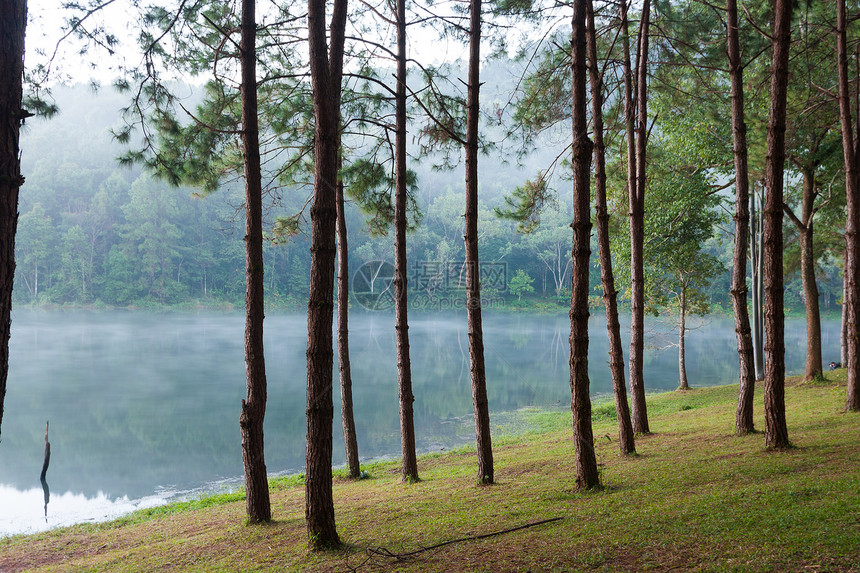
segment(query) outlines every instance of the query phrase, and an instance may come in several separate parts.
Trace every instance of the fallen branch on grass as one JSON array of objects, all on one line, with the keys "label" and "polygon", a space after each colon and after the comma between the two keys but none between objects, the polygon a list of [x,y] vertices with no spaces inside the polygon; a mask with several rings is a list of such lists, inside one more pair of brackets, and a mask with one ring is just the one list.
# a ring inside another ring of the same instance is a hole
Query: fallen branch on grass
[{"label": "fallen branch on grass", "polygon": [[371,547],[366,550],[367,554],[367,558],[361,563],[355,567],[349,567],[350,573],[355,573],[365,566],[373,565],[373,559],[380,558],[390,559],[394,561],[402,561],[421,553],[457,543],[476,540],[484,539],[532,527],[562,520],[564,517],[556,517],[552,518],[528,523],[518,526],[485,534],[463,537],[443,542],[411,551],[400,553],[395,553],[386,548],[380,547]]}]

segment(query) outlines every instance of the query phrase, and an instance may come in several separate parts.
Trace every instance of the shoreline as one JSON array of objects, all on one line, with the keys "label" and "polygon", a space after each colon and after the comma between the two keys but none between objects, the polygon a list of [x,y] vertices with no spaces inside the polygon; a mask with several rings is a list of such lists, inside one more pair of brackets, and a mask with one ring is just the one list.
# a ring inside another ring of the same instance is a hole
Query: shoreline
[{"label": "shoreline", "polygon": [[[856,493],[860,483],[860,416],[844,412],[845,370],[837,370],[822,381],[801,383],[797,377],[787,380],[786,402],[792,448],[783,452],[765,452],[763,434],[733,435],[736,384],[649,395],[649,413],[655,434],[637,437],[637,456],[619,456],[614,438],[615,420],[595,420],[595,447],[600,462],[603,490],[578,492],[572,482],[571,420],[566,412],[532,412],[541,429],[519,437],[501,438],[494,443],[498,482],[490,487],[475,484],[474,458],[468,448],[420,457],[421,482],[401,484],[397,462],[367,464],[368,478],[355,481],[336,473],[334,487],[337,527],[346,545],[341,551],[309,551],[304,516],[304,486],[297,477],[270,480],[274,522],[251,526],[244,521],[244,497],[237,493],[143,510],[115,521],[0,539],[0,571],[86,570],[91,571],[213,570],[236,571],[358,571],[395,568],[402,571],[536,571],[559,570],[634,571],[816,571],[856,572],[860,557],[860,536],[856,535],[860,503]],[[393,555],[419,550],[411,559],[393,561],[368,551],[382,547]],[[490,538],[453,543],[426,553],[420,548],[502,531]],[[502,530],[557,518],[551,523],[507,533]],[[764,427],[759,393],[755,424]]]}]

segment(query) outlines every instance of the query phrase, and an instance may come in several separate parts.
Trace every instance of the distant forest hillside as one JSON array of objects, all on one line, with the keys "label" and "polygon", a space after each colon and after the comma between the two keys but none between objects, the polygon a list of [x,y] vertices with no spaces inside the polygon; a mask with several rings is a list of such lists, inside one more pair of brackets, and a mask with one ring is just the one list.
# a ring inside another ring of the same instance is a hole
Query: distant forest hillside
[{"label": "distant forest hillside", "polygon": [[[110,134],[123,124],[119,113],[127,98],[106,87],[96,92],[83,85],[53,90],[61,114],[49,120],[29,119],[22,135],[22,170],[27,180],[21,192],[16,250],[17,266],[14,299],[18,304],[146,306],[201,304],[210,306],[243,304],[245,284],[241,185],[232,183],[205,197],[193,188],[175,188],[136,168],[120,167],[116,159],[124,150]],[[497,217],[493,212],[516,187],[545,167],[561,150],[547,147],[542,155],[528,155],[520,166],[501,144],[481,157],[481,256],[484,263],[484,299],[490,306],[569,305],[571,230],[570,181],[560,181],[556,208],[543,214],[540,226],[530,234],[518,233],[515,223]],[[463,164],[448,170],[433,170],[429,161],[410,163],[418,178],[416,201],[423,217],[409,237],[410,283],[416,305],[432,308],[456,307],[463,302]],[[302,225],[297,236],[265,245],[267,302],[271,307],[301,308],[306,305],[310,262],[308,225]],[[369,235],[364,214],[352,204],[347,209],[351,276],[366,262],[393,260],[393,237]],[[726,263],[726,270],[714,280],[710,293],[712,303],[729,308],[731,242],[717,229],[707,249]],[[266,216],[270,229],[277,216],[303,212],[307,224],[308,189],[287,189],[269,197]],[[838,267],[822,264],[820,282],[823,310],[834,309],[843,288]],[[484,72],[489,79],[485,97],[492,99],[507,75],[498,65]],[[802,311],[801,284],[796,277],[787,286],[787,308]],[[592,259],[593,296],[600,296],[596,255]],[[615,219],[623,230],[625,212]],[[520,285],[531,284],[533,293]]]}]

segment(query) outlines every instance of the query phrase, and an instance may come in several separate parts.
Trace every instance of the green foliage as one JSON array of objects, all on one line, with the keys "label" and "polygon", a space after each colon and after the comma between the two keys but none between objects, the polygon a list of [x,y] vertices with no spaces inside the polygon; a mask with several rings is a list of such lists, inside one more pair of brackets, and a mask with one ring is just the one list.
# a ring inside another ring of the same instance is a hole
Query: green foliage
[{"label": "green foliage", "polygon": [[[241,174],[242,162],[237,143],[240,120],[238,90],[227,91],[223,83],[211,81],[205,85],[203,102],[198,105],[190,122],[184,125],[179,122],[172,107],[156,107],[146,121],[156,130],[157,138],[145,142],[150,148],[127,151],[119,160],[125,163],[141,162],[161,179],[175,186],[186,184],[199,186],[206,194],[218,189],[226,174]],[[127,127],[114,134],[121,143],[131,142],[131,128]]]},{"label": "green foliage", "polygon": [[120,236],[132,245],[143,274],[139,283],[140,289],[157,302],[177,302],[183,295],[184,287],[176,279],[183,254],[184,229],[177,224],[179,216],[179,207],[176,190],[170,188],[153,180],[138,179],[132,187],[129,194],[130,201],[122,208],[127,222],[120,228]]},{"label": "green foliage", "polygon": [[516,273],[509,281],[508,287],[509,291],[517,297],[518,301],[521,300],[523,294],[528,294],[534,292],[534,287],[532,286],[534,279],[521,269],[517,269]]},{"label": "green foliage", "polygon": [[558,32],[548,44],[549,48],[541,54],[535,71],[526,78],[522,93],[517,102],[513,117],[515,129],[522,130],[523,139],[534,141],[533,137],[543,131],[570,117],[570,101],[572,86],[572,80],[570,72],[570,54],[565,47],[569,42],[569,33],[566,39],[563,35],[567,32]]},{"label": "green foliage", "polygon": [[52,289],[57,295],[60,300],[80,300],[88,302],[92,295],[92,259],[89,252],[90,244],[81,225],[74,225],[67,230],[61,239],[62,249],[62,261],[60,273],[61,279]]},{"label": "green foliage", "polygon": [[34,115],[42,117],[50,118],[58,114],[60,110],[56,103],[50,99],[50,92],[46,90],[41,90],[28,93],[24,96],[21,107]]},{"label": "green foliage", "polygon": [[494,14],[504,14],[508,15],[519,14],[527,14],[535,9],[535,2],[532,0],[498,0],[490,4]]},{"label": "green foliage", "polygon": [[[734,178],[729,113],[727,64],[724,51],[725,24],[711,8],[696,2],[668,2],[661,0],[655,6],[665,33],[658,37],[656,45],[662,65],[655,67],[656,80],[649,85],[658,96],[651,105],[659,119],[660,133],[671,132],[668,149],[688,165],[718,173],[727,178]],[[832,230],[842,228],[844,216],[844,190],[840,189],[842,154],[835,98],[820,86],[833,86],[836,82],[831,28],[832,11],[820,3],[806,3],[796,6],[792,34],[794,41],[789,74],[798,81],[789,82],[786,134],[786,205],[800,218],[802,209],[802,180],[813,173],[816,187],[814,197],[817,274],[825,277],[829,261],[828,252],[841,252],[841,238],[833,235]],[[739,30],[744,61],[745,107],[751,183],[755,186],[764,178],[764,173],[771,65],[767,39],[754,29],[771,18],[771,7],[765,3],[744,4],[745,17],[741,18]],[[785,264],[787,277],[797,272],[799,264],[799,248],[795,225],[785,218]]]},{"label": "green foliage", "polygon": [[186,501],[176,502],[165,505],[161,505],[136,511],[111,523],[111,527],[118,527],[150,521],[155,519],[186,512],[205,509],[246,500],[245,492],[243,487],[239,491],[215,495],[208,495]]},{"label": "green foliage", "polygon": [[592,410],[592,421],[595,423],[607,421],[613,421],[617,420],[617,410],[614,402],[609,401],[607,402],[594,404]]},{"label": "green foliage", "polygon": [[54,250],[57,239],[55,226],[41,203],[35,203],[32,209],[19,217],[18,226],[16,234],[16,263],[17,271],[26,287],[31,300],[37,299],[39,295],[39,282],[41,274],[43,284],[46,278],[50,278],[49,259]]},{"label": "green foliage", "polygon": [[270,238],[272,242],[278,244],[288,240],[293,237],[299,234],[302,222],[301,213],[288,216],[281,216],[276,219]]},{"label": "green foliage", "polygon": [[495,207],[493,211],[497,217],[518,221],[518,230],[523,233],[529,233],[536,229],[540,223],[540,212],[549,205],[555,205],[554,197],[550,194],[546,172],[541,172],[536,179],[526,181],[524,185],[518,187],[509,195],[504,198],[505,207]]},{"label": "green foliage", "polygon": [[104,277],[101,281],[101,299],[110,305],[125,306],[131,304],[138,298],[139,293],[135,286],[136,267],[134,259],[124,252],[118,245],[114,245],[111,249],[104,264]]},{"label": "green foliage", "polygon": [[569,303],[570,292],[568,287],[570,283],[569,271],[571,266],[572,234],[570,227],[571,217],[561,211],[550,210],[546,212],[542,218],[540,226],[524,236],[518,245],[518,249],[524,251],[541,263],[536,272],[547,272],[551,276],[556,296],[567,298]]},{"label": "green foliage", "polygon": [[[684,300],[684,313],[705,314],[709,311],[708,289],[713,279],[724,270],[721,261],[705,249],[705,245],[715,233],[716,227],[722,220],[721,206],[724,199],[711,186],[714,175],[708,166],[718,162],[719,154],[709,142],[714,138],[714,126],[698,117],[679,117],[678,110],[673,110],[674,98],[661,94],[653,100],[660,118],[658,134],[652,136],[649,147],[649,168],[646,194],[644,244],[646,310],[657,315],[661,309],[675,309]],[[620,233],[615,236],[616,255],[623,260],[629,259],[629,234]],[[622,283],[629,280],[629,269],[620,264],[617,274]]]},{"label": "green foliage", "polygon": [[[371,236],[385,235],[394,223],[394,206],[392,200],[395,182],[393,174],[383,164],[364,158],[358,158],[341,170],[346,192],[357,204],[361,211],[367,215],[366,228]],[[407,193],[407,227],[414,230],[422,216],[415,200],[417,188],[417,177],[414,171],[408,170],[406,175]]]},{"label": "green foliage", "polygon": [[[194,89],[180,83],[143,87],[144,110],[157,123],[147,124],[152,141],[165,143],[160,159],[143,153],[142,131],[117,128],[116,111],[139,86],[130,78],[117,82],[132,91],[122,95],[79,87],[77,101],[69,98],[70,88],[55,88],[53,96],[65,112],[46,124],[30,118],[23,136],[28,147],[40,153],[23,152],[26,189],[21,198],[19,232],[15,302],[132,305],[241,303],[244,292],[241,198],[235,85],[215,82]],[[567,304],[571,232],[566,193],[552,196],[563,174],[547,164],[564,151],[570,125],[562,121],[552,138],[551,122],[515,123],[506,99],[518,83],[507,62],[486,62],[484,92],[495,112],[487,131],[496,136],[516,129],[542,152],[521,164],[506,164],[511,150],[489,156],[482,164],[490,175],[482,175],[479,212],[481,260],[502,262],[535,278],[529,309],[542,304],[551,312]],[[308,203],[312,124],[306,84],[273,59],[261,62],[261,118],[272,153],[267,223],[266,268],[266,287],[270,302],[280,308],[304,306],[301,281],[290,282],[293,263],[307,273]],[[652,88],[677,87],[670,95],[654,95],[649,106],[659,114],[651,135],[669,159],[661,159],[655,149],[650,160],[652,186],[670,187],[691,177],[703,185],[721,182],[730,169],[725,75],[716,70],[692,72],[677,64],[675,75],[655,64]],[[363,166],[390,165],[385,138],[363,139],[390,110],[390,95],[383,89],[350,84],[345,93],[344,171],[365,179],[364,198],[352,196],[347,185],[347,223],[353,260],[392,260],[391,237],[369,235],[368,227],[382,230],[386,223],[368,224],[377,207],[390,206],[390,175],[387,169],[362,170]],[[408,243],[410,261],[445,264],[463,261],[462,172],[431,172],[431,163],[445,163],[444,145],[439,154],[409,165],[417,172],[409,190],[420,219],[410,216],[413,232]],[[825,153],[817,178],[830,203],[817,214],[821,300],[832,308],[840,298],[844,216],[840,178],[831,178],[840,163]],[[540,105],[542,97],[560,120],[569,97],[564,35],[547,38],[548,53],[539,57],[545,79],[557,87],[540,91],[538,77],[523,104]],[[616,248],[626,240],[626,200],[623,192],[624,160],[611,98],[607,118],[610,160],[610,209]],[[458,114],[462,66],[452,65],[431,71],[439,85],[421,91],[413,73],[410,86],[428,101],[445,92],[454,127],[462,128]],[[130,170],[116,170],[108,159],[117,153],[104,131],[110,125],[140,154]],[[751,142],[760,134],[754,117],[768,107],[753,89],[748,99]],[[727,304],[727,271],[703,290],[711,300]],[[707,239],[700,251],[730,261],[730,241]],[[223,30],[235,23],[226,5],[202,9]],[[796,157],[805,160],[802,144],[813,130],[789,125]],[[521,209],[530,234],[518,235],[512,222],[494,215]],[[813,76],[815,85],[826,85],[826,67],[815,57],[802,69],[797,57],[798,77],[810,77],[803,69],[819,69],[823,77]],[[198,54],[189,65],[208,70],[212,61],[185,39],[179,50]],[[138,179],[145,159],[152,160],[166,181]],[[213,135],[191,117],[181,120],[180,103],[199,119],[224,129]],[[665,218],[658,223],[670,229],[675,222],[656,199],[647,210]],[[221,33],[198,18],[198,38],[213,41]],[[361,64],[361,73],[389,82],[390,72]],[[225,45],[221,65],[231,66],[236,47]],[[756,59],[748,68],[750,83],[757,85],[760,65]],[[190,182],[198,189],[171,190],[164,184]],[[794,117],[801,118],[804,98],[797,96]],[[451,140],[451,163],[459,159],[459,146]],[[793,244],[787,228],[787,262],[791,263]],[[152,22],[169,23],[166,11],[154,15]],[[812,123],[830,116],[824,104]],[[417,133],[410,142],[412,154],[420,151]],[[724,34],[721,24],[714,20],[713,33]],[[624,248],[615,251],[616,260],[625,261]],[[620,288],[626,265],[618,264]],[[687,16],[673,11],[680,27]],[[797,190],[789,177],[791,203]],[[89,244],[73,240],[82,231]],[[220,192],[209,197],[206,190],[217,186]],[[261,38],[273,33],[261,24]],[[361,210],[362,202],[369,206],[370,218]],[[761,7],[747,6],[758,17]],[[539,174],[527,182],[523,173]],[[674,211],[681,218],[690,208]],[[696,174],[693,167],[711,166]],[[592,281],[597,284],[596,261]]]},{"label": "green foliage", "polygon": [[294,255],[290,263],[290,269],[288,283],[289,291],[302,299],[306,298],[308,295],[310,279],[309,278],[309,262],[298,256]]}]

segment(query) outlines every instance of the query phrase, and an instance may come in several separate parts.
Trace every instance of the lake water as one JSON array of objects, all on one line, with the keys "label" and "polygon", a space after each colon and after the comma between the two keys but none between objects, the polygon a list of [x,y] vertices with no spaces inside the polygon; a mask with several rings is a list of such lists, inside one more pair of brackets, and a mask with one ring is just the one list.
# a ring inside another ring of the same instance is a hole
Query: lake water
[{"label": "lake water", "polygon": [[[245,387],[243,349],[244,317],[240,314],[156,314],[109,312],[14,310],[10,369],[0,447],[0,535],[106,519],[181,496],[236,486],[243,482],[238,418]],[[526,407],[568,408],[570,399],[568,353],[569,319],[565,316],[484,314],[484,331],[489,401],[494,416]],[[474,437],[465,314],[411,314],[410,328],[416,432],[420,451],[440,450],[471,442]],[[351,313],[351,357],[359,448],[362,459],[399,456],[398,398],[392,313]],[[268,316],[265,323],[269,398],[265,428],[267,469],[272,473],[300,472],[304,466],[306,317],[302,314]],[[733,322],[726,319],[706,319],[699,330],[689,332],[687,363],[691,385],[698,386],[736,382],[737,360]],[[677,349],[663,347],[675,340],[674,332],[651,323],[645,370],[648,391],[672,390],[678,385]],[[601,316],[592,317],[589,368],[593,395],[611,394],[606,330]],[[786,347],[789,373],[802,371],[805,350],[805,325],[800,319],[787,322]],[[49,420],[52,454],[47,477],[51,497],[46,509],[39,477],[43,459],[45,422]],[[823,326],[824,360],[838,360],[840,323],[828,320]],[[345,462],[338,416],[334,426],[336,466]],[[339,393],[334,393],[339,413]]]}]

